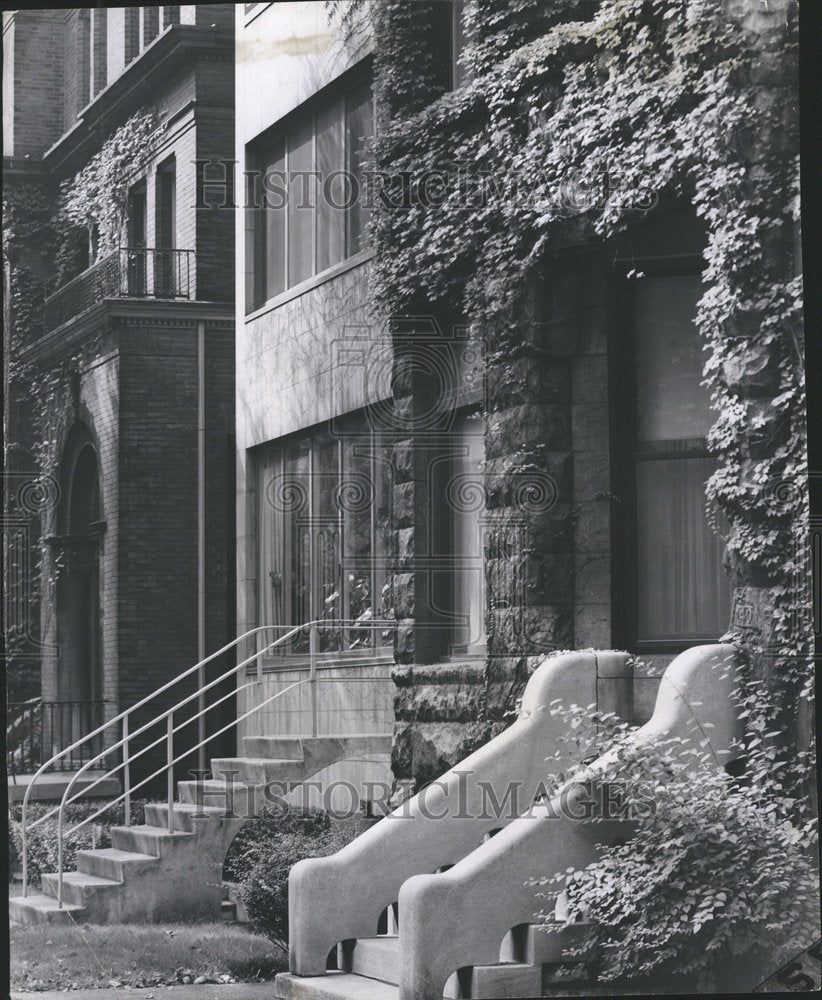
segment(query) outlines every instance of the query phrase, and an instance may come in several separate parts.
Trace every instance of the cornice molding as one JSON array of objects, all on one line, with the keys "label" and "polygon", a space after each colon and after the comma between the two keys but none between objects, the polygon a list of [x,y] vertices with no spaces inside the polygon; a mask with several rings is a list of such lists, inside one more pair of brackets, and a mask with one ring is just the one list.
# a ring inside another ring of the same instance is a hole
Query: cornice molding
[{"label": "cornice molding", "polygon": [[209,329],[233,331],[235,325],[234,302],[182,301],[177,302],[134,299],[105,299],[20,350],[19,358],[22,363],[42,362],[60,358],[85,340],[100,332],[116,334],[119,329],[127,330],[136,327],[171,328],[196,335],[198,323],[203,321]]},{"label": "cornice molding", "polygon": [[199,60],[228,62],[234,59],[234,40],[223,32],[200,26],[175,24],[167,28],[79,113],[79,121],[44,154],[43,161],[49,170],[60,176],[68,176],[89,159],[100,145],[100,136],[123,122],[138,108],[156,104],[162,93],[162,83],[189,63]]}]

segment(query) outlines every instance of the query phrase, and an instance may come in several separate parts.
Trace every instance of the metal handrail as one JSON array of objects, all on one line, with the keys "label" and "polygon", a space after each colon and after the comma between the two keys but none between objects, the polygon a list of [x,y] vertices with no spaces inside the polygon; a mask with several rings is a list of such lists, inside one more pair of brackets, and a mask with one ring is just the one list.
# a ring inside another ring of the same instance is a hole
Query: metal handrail
[{"label": "metal handrail", "polygon": [[[173,766],[180,761],[289,691],[304,684],[310,684],[312,692],[312,733],[316,736],[317,724],[316,693],[317,674],[316,670],[317,634],[319,629],[382,629],[396,626],[396,620],[320,619],[294,626],[267,625],[248,630],[79,740],[59,752],[43,764],[33,777],[23,798],[21,820],[23,879],[23,896],[28,893],[28,831],[58,813],[58,906],[62,909],[63,859],[63,828],[65,807],[122,769],[124,776],[124,792],[67,832],[72,833],[123,799],[126,805],[126,826],[130,821],[130,793],[167,771],[168,777],[168,795],[169,831],[173,829]],[[175,727],[172,714],[195,699],[201,699],[204,693],[237,673],[253,661],[258,660],[257,681],[261,679],[261,656],[309,628],[309,643],[311,651],[310,676],[276,693],[176,757],[173,752],[173,735],[240,691],[255,685],[253,681],[234,689],[207,706],[201,700],[198,712]],[[56,761],[118,723],[122,723],[122,737],[85,763],[70,779],[59,804],[28,826],[27,807],[32,788],[42,773]],[[284,629],[285,633],[244,659],[217,678],[200,687],[136,730],[129,732],[128,721],[130,715],[181,681],[202,669],[205,665],[248,639],[255,638],[255,646],[260,647],[257,638],[261,632]],[[130,763],[165,740],[168,748],[166,764],[134,786],[130,784]],[[69,798],[76,781],[95,764],[122,748],[122,761],[103,773],[91,784]],[[141,749],[132,758],[128,751],[129,741],[163,720],[167,719],[167,733]]]}]

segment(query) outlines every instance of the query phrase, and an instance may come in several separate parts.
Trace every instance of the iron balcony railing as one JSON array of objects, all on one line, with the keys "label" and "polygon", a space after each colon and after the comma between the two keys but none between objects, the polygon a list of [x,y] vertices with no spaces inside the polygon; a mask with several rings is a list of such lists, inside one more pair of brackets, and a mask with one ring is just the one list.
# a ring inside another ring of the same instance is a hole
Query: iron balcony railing
[{"label": "iron balcony railing", "polygon": [[73,771],[94,757],[103,745],[93,740],[82,742],[74,752],[56,758],[52,757],[62,748],[80,740],[103,724],[105,702],[98,700],[79,700],[44,702],[36,698],[23,703],[7,703],[6,743],[7,771],[11,777],[33,772],[51,758],[50,771]]},{"label": "iron balcony railing", "polygon": [[46,332],[58,327],[106,298],[128,297],[132,298],[191,299],[194,264],[194,251],[135,247],[122,247],[100,259],[44,300],[44,325]]}]

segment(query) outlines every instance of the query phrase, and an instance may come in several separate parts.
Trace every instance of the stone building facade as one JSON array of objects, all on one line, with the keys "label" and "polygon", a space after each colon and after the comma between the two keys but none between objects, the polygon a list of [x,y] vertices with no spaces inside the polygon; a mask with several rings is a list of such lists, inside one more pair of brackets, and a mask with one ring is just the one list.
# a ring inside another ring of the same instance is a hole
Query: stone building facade
[{"label": "stone building facade", "polygon": [[[232,213],[201,206],[203,162],[231,158],[234,143],[233,8],[220,5],[18,11],[4,15],[4,190],[7,257],[9,392],[6,414],[9,467],[8,510],[22,516],[30,545],[28,574],[21,582],[20,600],[32,612],[10,644],[9,699],[13,702],[40,695],[44,706],[42,757],[140,700],[234,635],[234,601],[229,581],[234,563],[233,492],[234,267]],[[123,180],[122,205],[113,190],[111,210],[123,216],[112,245],[102,248],[94,213],[105,198],[91,192],[88,225],[70,227],[62,213],[61,186],[86,182],[105,143],[126,142],[128,123],[151,113],[159,126],[150,150],[128,150],[136,167]],[[39,506],[20,507],[20,489],[42,490]],[[152,703],[152,716],[166,705],[162,698]],[[150,754],[138,764],[144,774]]]},{"label": "stone building facade", "polygon": [[[714,417],[701,375],[705,359],[694,323],[707,236],[691,204],[670,201],[638,214],[628,233],[606,247],[580,230],[529,290],[521,324],[530,348],[515,358],[490,357],[490,343],[454,315],[380,316],[372,292],[373,261],[361,206],[350,207],[332,184],[335,170],[357,178],[371,119],[361,113],[374,57],[368,28],[350,31],[314,3],[247,4],[237,8],[237,160],[249,181],[245,211],[237,220],[237,252],[246,287],[237,289],[238,627],[295,625],[313,618],[396,618],[392,648],[351,629],[320,642],[319,658],[331,683],[322,724],[355,732],[390,724],[394,735],[391,781],[417,784],[433,778],[508,723],[529,674],[548,651],[586,647],[626,649],[638,657],[633,707],[602,702],[641,721],[650,717],[660,676],[677,652],[718,639],[755,604],[752,628],[766,634],[770,626],[758,595],[768,592],[725,558],[722,517],[714,530],[705,507],[705,483],[717,464],[706,443]],[[460,86],[461,4],[441,3],[438,38],[451,64],[451,86]],[[264,692],[306,676],[308,648],[296,647],[266,662]],[[729,14],[760,34],[765,62],[780,51],[782,22],[730,3]],[[276,719],[288,730],[305,731],[307,706],[296,694]],[[358,673],[370,700],[368,713],[344,682]],[[296,188],[303,170],[328,179],[325,190]],[[762,94],[779,101],[775,80],[762,78]],[[371,506],[345,501],[363,486]]]}]

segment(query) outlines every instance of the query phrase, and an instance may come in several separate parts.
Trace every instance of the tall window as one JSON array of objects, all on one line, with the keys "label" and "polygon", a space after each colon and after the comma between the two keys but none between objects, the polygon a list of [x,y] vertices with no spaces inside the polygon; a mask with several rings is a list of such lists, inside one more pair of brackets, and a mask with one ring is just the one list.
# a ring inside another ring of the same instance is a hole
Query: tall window
[{"label": "tall window", "polygon": [[[390,539],[390,441],[384,433],[370,430],[366,415],[356,415],[330,430],[325,428],[259,449],[256,454],[258,624],[296,625],[316,619],[366,622],[389,615],[392,605],[387,557]],[[378,648],[391,643],[390,636],[381,631],[353,625],[344,629],[319,631],[320,652],[331,653]],[[308,652],[307,632],[290,645],[290,652]]]},{"label": "tall window", "polygon": [[366,231],[371,209],[366,189],[365,162],[367,140],[373,135],[373,100],[370,82],[362,81],[309,114],[296,125],[260,147],[257,156],[258,181],[254,195],[257,208],[253,252],[255,259],[253,308],[362,250],[366,245]]},{"label": "tall window", "polygon": [[634,499],[633,524],[635,575],[634,639],[640,644],[669,647],[673,644],[716,639],[728,628],[730,601],[730,582],[722,567],[722,541],[709,524],[706,510],[705,483],[718,464],[707,452],[706,437],[713,420],[708,391],[701,383],[705,358],[694,323],[695,309],[702,290],[699,274],[651,275],[632,281],[633,361],[631,376],[634,400],[630,449]]},{"label": "tall window", "polygon": [[176,245],[176,160],[172,157],[157,170],[155,188],[155,219],[154,288],[155,294],[161,297],[174,297],[178,291],[175,273],[175,256],[173,252]]},{"label": "tall window", "polygon": [[455,415],[449,438],[450,457],[446,467],[448,479],[440,501],[445,505],[441,515],[435,508],[434,518],[440,522],[441,532],[450,564],[443,581],[448,612],[452,618],[447,652],[454,655],[480,652],[484,649],[486,601],[484,571],[484,542],[485,480],[481,467],[485,456],[484,439],[485,421],[478,412],[462,411]]}]

